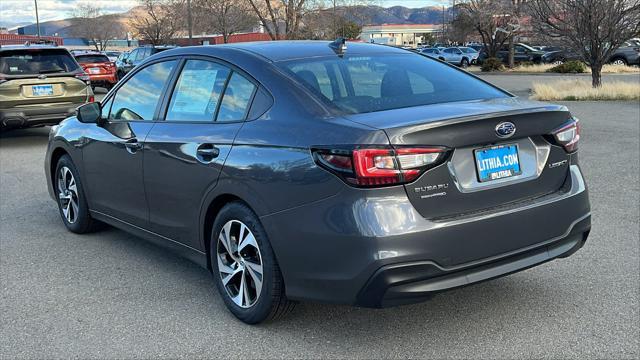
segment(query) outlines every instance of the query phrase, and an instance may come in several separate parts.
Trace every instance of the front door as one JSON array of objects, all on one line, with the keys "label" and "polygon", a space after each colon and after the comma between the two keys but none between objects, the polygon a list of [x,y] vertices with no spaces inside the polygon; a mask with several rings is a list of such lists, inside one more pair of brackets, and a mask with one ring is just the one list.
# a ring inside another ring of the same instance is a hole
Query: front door
[{"label": "front door", "polygon": [[177,65],[176,59],[152,64],[138,71],[121,86],[103,104],[103,115],[106,119],[105,123],[92,129],[85,137],[85,143],[83,147],[84,172],[89,192],[90,208],[94,210],[144,228],[148,225],[148,211],[143,180],[143,159],[145,151],[145,140],[154,123],[164,89],[172,71]]}]

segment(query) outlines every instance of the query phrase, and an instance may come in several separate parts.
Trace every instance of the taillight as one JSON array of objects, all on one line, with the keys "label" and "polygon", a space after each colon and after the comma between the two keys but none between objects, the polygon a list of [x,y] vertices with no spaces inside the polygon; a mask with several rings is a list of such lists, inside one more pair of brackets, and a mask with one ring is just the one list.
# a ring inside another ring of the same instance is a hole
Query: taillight
[{"label": "taillight", "polygon": [[83,72],[82,73],[78,73],[74,76],[78,79],[84,81],[88,84],[90,84],[90,78],[88,74]]},{"label": "taillight", "polygon": [[578,118],[572,118],[568,123],[553,131],[552,134],[557,142],[564,147],[566,151],[570,153],[576,151],[578,147],[578,143],[580,139],[580,124]]},{"label": "taillight", "polygon": [[313,149],[314,158],[319,165],[339,176],[348,183],[362,187],[371,187],[402,184],[414,181],[426,170],[439,164],[446,158],[447,149],[442,147],[411,147],[394,148],[378,147],[374,148],[358,147],[353,149]]},{"label": "taillight", "polygon": [[90,103],[95,102],[95,97],[94,95],[90,95],[88,99],[89,104]]}]

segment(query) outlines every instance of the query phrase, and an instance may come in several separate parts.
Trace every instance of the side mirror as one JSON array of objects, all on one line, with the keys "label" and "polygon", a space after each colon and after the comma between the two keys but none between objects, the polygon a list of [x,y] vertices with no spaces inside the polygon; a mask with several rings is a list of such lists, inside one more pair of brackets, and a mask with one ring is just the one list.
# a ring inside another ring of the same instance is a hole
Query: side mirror
[{"label": "side mirror", "polygon": [[76,115],[78,120],[83,123],[94,123],[99,124],[101,117],[101,108],[100,104],[96,102],[91,102],[93,103],[88,103],[81,106],[77,108]]}]

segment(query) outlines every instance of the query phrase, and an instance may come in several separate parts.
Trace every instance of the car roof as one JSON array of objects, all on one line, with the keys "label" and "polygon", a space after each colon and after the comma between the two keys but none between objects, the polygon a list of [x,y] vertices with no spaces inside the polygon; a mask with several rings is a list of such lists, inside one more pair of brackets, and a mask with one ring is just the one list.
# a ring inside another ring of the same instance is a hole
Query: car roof
[{"label": "car roof", "polygon": [[0,51],[5,50],[12,50],[33,49],[62,49],[66,50],[66,48],[48,44],[13,44],[11,45],[1,45],[0,47]]},{"label": "car roof", "polygon": [[[237,43],[221,45],[205,46],[206,47],[226,47],[245,51],[253,53],[274,62],[304,58],[328,56],[336,56],[335,52],[329,47],[330,41],[298,40],[290,41],[266,41]],[[351,42],[347,42],[347,47],[346,54],[371,55],[390,53],[406,54],[407,50],[385,45]]]}]

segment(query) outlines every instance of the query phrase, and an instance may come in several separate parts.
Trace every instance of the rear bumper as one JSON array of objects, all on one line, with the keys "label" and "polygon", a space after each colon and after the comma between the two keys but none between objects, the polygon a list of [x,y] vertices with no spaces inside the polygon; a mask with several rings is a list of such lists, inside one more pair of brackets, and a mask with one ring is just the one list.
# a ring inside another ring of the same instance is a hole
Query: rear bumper
[{"label": "rear bumper", "polygon": [[547,242],[548,244],[514,254],[503,256],[497,259],[488,259],[484,261],[448,268],[444,268],[433,262],[429,261],[389,265],[379,268],[359,293],[356,304],[365,307],[385,307],[413,303],[427,300],[434,294],[442,291],[465,286],[504,276],[536,266],[557,258],[570,256],[582,247],[586,241],[590,230],[590,215],[586,215],[583,219],[579,220],[567,235]]},{"label": "rear bumper", "polygon": [[438,220],[426,219],[418,213],[408,199],[403,187],[391,187],[370,191],[349,188],[336,196],[260,218],[269,236],[285,280],[287,296],[297,300],[309,300],[377,307],[419,301],[435,292],[466,285],[519,271],[571,253],[582,245],[590,230],[590,207],[587,189],[578,166],[571,165],[565,186],[561,191],[528,201],[473,214]]},{"label": "rear bumper", "polygon": [[0,109],[0,127],[5,128],[16,128],[36,126],[56,124],[62,120],[75,114],[76,108],[85,103],[72,104],[67,103],[63,104],[54,104],[50,105],[44,104],[32,107],[24,107],[5,109]]},{"label": "rear bumper", "polygon": [[114,84],[118,81],[116,73],[112,73],[114,74],[91,74],[89,75],[91,83],[93,83],[106,84],[104,83]]}]

